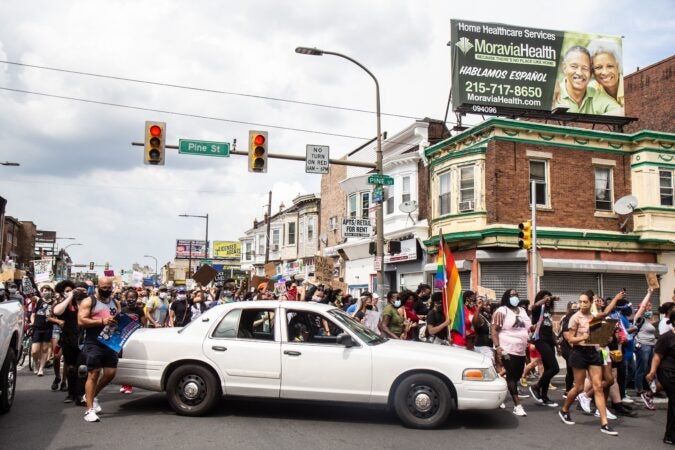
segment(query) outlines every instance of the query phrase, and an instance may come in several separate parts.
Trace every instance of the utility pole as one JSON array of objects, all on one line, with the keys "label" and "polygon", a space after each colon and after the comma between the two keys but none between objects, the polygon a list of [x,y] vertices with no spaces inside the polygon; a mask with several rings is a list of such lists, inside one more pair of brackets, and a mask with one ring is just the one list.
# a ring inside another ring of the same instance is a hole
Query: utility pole
[{"label": "utility pole", "polygon": [[530,298],[531,305],[538,290],[537,261],[536,215],[536,207],[537,203],[536,198],[536,180],[532,180],[531,184],[531,227],[530,269],[531,273],[531,286],[532,292]]},{"label": "utility pole", "polygon": [[272,192],[270,189],[269,193],[268,204],[268,210],[266,216],[266,236],[265,259],[265,264],[269,263],[269,255],[271,224],[271,212],[272,196]]}]

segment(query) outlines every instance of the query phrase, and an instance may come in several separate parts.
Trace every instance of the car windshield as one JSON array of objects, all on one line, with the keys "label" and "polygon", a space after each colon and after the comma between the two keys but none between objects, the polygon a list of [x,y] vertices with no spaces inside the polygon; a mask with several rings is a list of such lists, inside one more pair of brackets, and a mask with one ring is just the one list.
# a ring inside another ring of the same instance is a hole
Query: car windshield
[{"label": "car windshield", "polygon": [[337,308],[327,311],[334,318],[343,326],[351,331],[355,334],[368,345],[377,345],[386,341],[387,339],[381,337],[373,331],[365,326],[343,311]]}]

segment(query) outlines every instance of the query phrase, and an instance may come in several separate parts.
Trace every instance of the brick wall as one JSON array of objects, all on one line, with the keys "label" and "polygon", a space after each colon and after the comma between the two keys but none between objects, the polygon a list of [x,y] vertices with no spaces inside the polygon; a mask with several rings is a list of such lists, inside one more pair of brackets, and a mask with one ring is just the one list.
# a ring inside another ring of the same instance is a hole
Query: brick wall
[{"label": "brick wall", "polygon": [[[325,234],[328,240],[327,245],[320,244],[320,249],[337,245],[341,239],[341,225],[340,218],[346,215],[346,205],[345,196],[338,183],[347,177],[347,166],[331,164],[329,174],[321,176],[321,189],[320,234]],[[329,231],[329,218],[334,216],[338,217],[337,231]]]},{"label": "brick wall", "polygon": [[499,223],[516,224],[531,217],[529,205],[529,161],[527,155],[527,150],[552,153],[552,157],[549,161],[549,184],[551,203],[551,210],[538,209],[537,224],[545,227],[572,228],[618,231],[619,222],[617,218],[609,218],[595,217],[594,170],[592,159],[597,158],[616,161],[613,172],[613,194],[615,200],[630,193],[630,156],[617,154],[539,145],[498,141],[493,141],[489,143],[486,159],[486,196],[488,216],[488,224]]},{"label": "brick wall", "polygon": [[624,77],[625,109],[626,116],[639,118],[639,120],[626,126],[624,130],[629,133],[633,133],[642,130],[662,131],[671,133],[675,132],[675,74],[675,55]]}]

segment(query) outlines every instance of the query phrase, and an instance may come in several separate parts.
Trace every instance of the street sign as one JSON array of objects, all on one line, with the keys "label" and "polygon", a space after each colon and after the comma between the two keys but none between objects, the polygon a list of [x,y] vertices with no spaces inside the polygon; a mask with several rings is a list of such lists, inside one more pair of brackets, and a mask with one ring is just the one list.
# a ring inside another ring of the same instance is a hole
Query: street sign
[{"label": "street sign", "polygon": [[367,180],[368,185],[369,184],[380,185],[392,185],[394,184],[394,180],[391,176],[380,174],[373,174],[375,175],[370,175]]},{"label": "street sign", "polygon": [[344,217],[342,223],[342,236],[346,238],[352,237],[361,238],[366,238],[372,236],[372,227],[371,223],[369,219],[364,219],[352,218]]},{"label": "street sign", "polygon": [[179,154],[199,155],[206,156],[225,157],[229,157],[230,151],[230,144],[223,142],[187,140],[180,139],[179,142]]},{"label": "street sign", "polygon": [[306,145],[306,173],[327,174],[329,173],[329,146],[313,145]]},{"label": "street sign", "polygon": [[199,263],[201,265],[212,265],[213,263],[213,261],[212,260],[204,259],[202,260],[200,260]]}]

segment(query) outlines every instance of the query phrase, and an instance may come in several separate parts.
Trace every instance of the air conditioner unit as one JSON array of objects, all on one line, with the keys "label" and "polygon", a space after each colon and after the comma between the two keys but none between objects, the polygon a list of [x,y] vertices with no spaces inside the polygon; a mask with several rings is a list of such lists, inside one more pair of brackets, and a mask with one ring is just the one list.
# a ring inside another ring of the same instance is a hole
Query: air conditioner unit
[{"label": "air conditioner unit", "polygon": [[460,212],[473,211],[474,209],[474,201],[465,201],[459,203],[459,210]]},{"label": "air conditioner unit", "polygon": [[279,245],[272,245],[271,247],[271,251],[275,252],[279,251]]}]

